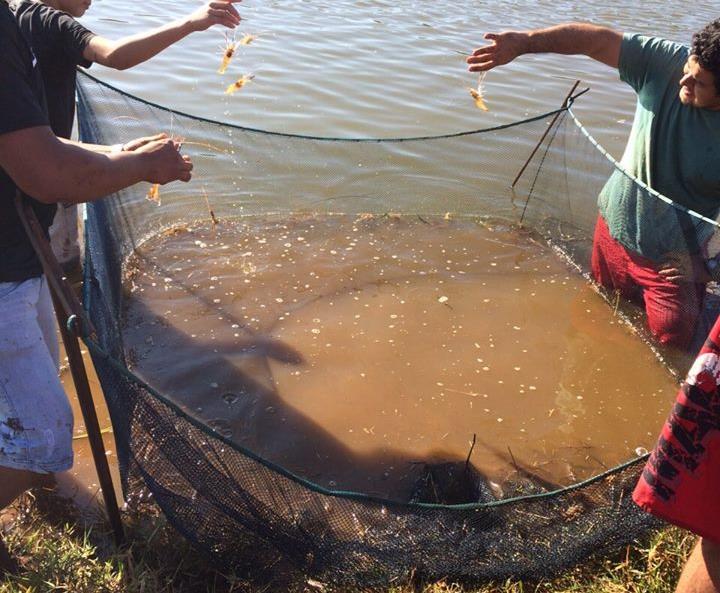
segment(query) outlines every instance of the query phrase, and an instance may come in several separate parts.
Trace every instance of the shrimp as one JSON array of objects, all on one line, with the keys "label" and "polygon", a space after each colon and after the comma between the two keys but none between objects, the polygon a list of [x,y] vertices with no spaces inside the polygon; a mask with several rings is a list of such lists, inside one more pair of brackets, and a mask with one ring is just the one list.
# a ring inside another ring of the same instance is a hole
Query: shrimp
[{"label": "shrimp", "polygon": [[159,206],[161,202],[159,191],[159,184],[153,184],[149,189],[146,198],[151,201],[155,202]]},{"label": "shrimp", "polygon": [[238,43],[238,45],[249,45],[257,39],[259,35],[251,34],[244,34],[244,35]]},{"label": "shrimp", "polygon": [[236,81],[228,86],[225,91],[225,94],[234,94],[238,90],[242,88],[252,80],[255,76],[252,74],[248,74],[242,76]]},{"label": "shrimp", "polygon": [[220,74],[224,74],[229,64],[233,57],[239,43],[240,42],[236,42],[234,36],[231,39],[226,33],[225,38],[226,42],[223,48],[223,57],[222,62],[217,72]]},{"label": "shrimp", "polygon": [[484,111],[490,111],[486,104],[484,100],[484,94],[483,83],[486,73],[487,72],[482,72],[479,77],[478,82],[477,88],[469,88],[470,95],[471,95],[475,102],[476,107]]}]

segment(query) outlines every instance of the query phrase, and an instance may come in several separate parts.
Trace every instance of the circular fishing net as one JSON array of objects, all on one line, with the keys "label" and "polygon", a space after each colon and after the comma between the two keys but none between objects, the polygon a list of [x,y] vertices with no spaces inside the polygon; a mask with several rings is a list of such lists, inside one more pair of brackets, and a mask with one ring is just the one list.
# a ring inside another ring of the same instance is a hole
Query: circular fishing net
[{"label": "circular fishing net", "polygon": [[[113,144],[165,130],[182,139],[195,164],[193,183],[154,188],[142,183],[87,207],[85,305],[97,333],[87,340],[110,410],[126,496],[149,492],[178,530],[225,569],[237,566],[249,542],[261,540],[322,582],[365,587],[385,584],[409,577],[471,581],[550,577],[595,553],[603,554],[630,543],[658,523],[634,505],[630,496],[647,457],[636,442],[627,442],[625,463],[592,463],[587,452],[572,458],[578,463],[560,478],[504,442],[488,442],[487,425],[461,429],[468,454],[397,459],[383,467],[373,488],[360,487],[367,460],[342,447],[310,421],[293,423],[291,412],[265,403],[289,380],[304,385],[311,379],[300,372],[306,352],[288,346],[280,337],[291,336],[289,322],[306,310],[311,326],[320,300],[331,309],[373,291],[375,309],[395,298],[410,302],[414,296],[407,277],[443,278],[442,271],[418,258],[394,265],[392,246],[419,253],[441,232],[458,238],[456,250],[441,263],[457,284],[441,286],[431,300],[433,315],[456,316],[463,294],[477,305],[469,278],[479,254],[463,252],[466,238],[481,234],[490,253],[501,236],[524,255],[502,265],[505,284],[537,271],[538,256],[553,273],[538,283],[574,283],[605,295],[601,309],[592,309],[594,319],[573,326],[574,348],[581,352],[593,331],[602,336],[612,323],[662,371],[684,364],[684,356],[652,345],[641,310],[630,299],[592,287],[589,271],[599,194],[610,175],[620,176],[627,199],[654,205],[658,250],[706,257],[712,243],[716,212],[692,213],[632,179],[599,147],[568,107],[510,125],[438,137],[367,139],[307,137],[239,127],[190,116],[133,97],[85,74],[79,75],[79,123],[83,141]],[[561,320],[591,311],[590,304],[575,313],[558,300],[553,318],[543,310],[502,322],[519,353],[552,363]],[[565,381],[555,398],[568,419],[578,415],[579,403],[600,415],[603,394],[593,381]],[[297,427],[316,432],[317,475],[294,460],[285,464],[272,446],[283,440],[291,452],[309,440]],[[207,414],[209,392],[229,407],[246,398],[261,403],[236,417],[237,425]],[[436,382],[438,395],[475,411],[489,394]],[[213,248],[213,258],[239,275],[232,281],[187,264],[196,252]],[[337,273],[298,275],[304,260],[345,257]],[[146,362],[162,347],[170,351],[155,367],[172,367],[161,386],[153,380]],[[284,293],[271,281],[259,286],[256,279],[262,265],[293,281]],[[445,409],[424,401],[413,422],[442,417]],[[138,298],[155,290],[161,310],[138,311]],[[506,333],[497,331],[487,342],[468,342],[460,351],[494,347]],[[402,472],[401,488],[393,495],[376,485]],[[530,443],[540,438],[530,425],[516,426],[519,437]],[[519,382],[519,393],[529,397],[537,389],[531,376]],[[518,399],[508,417],[489,418],[487,422],[508,424],[524,405]],[[339,400],[343,395],[342,376],[324,388]],[[192,299],[191,313],[173,317],[181,299]],[[535,293],[529,284],[519,288],[518,307]],[[393,395],[390,376],[370,389]],[[657,431],[675,392],[664,393]],[[346,240],[342,248],[319,240],[329,233]],[[541,338],[523,343],[528,327],[542,329]],[[350,348],[345,358],[361,355],[360,332]],[[233,343],[237,356],[230,361],[218,343]],[[645,387],[627,378],[628,399]],[[468,273],[455,266],[460,253],[467,257]],[[477,353],[478,375],[491,366]],[[346,419],[364,404],[356,401],[343,413]],[[345,465],[341,477],[321,469]],[[592,377],[600,355],[582,372]],[[483,461],[503,457],[504,468]],[[208,388],[200,394],[194,386],[203,380]],[[346,259],[364,248],[364,259]],[[696,333],[703,336],[704,311]],[[363,438],[378,431],[368,424]],[[334,320],[352,326],[347,315]],[[641,434],[648,448],[655,439]],[[390,249],[386,262],[379,250]],[[258,264],[259,251],[269,256]]]}]

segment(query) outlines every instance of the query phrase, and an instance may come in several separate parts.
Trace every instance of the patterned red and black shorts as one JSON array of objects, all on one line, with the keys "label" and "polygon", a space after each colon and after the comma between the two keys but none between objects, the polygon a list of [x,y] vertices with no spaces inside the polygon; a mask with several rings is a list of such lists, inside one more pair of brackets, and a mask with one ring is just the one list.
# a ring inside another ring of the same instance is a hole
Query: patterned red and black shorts
[{"label": "patterned red and black shorts", "polygon": [[645,510],[669,522],[689,530],[716,543],[720,542],[720,320],[718,319],[680,389],[672,410],[633,494],[634,501]]}]

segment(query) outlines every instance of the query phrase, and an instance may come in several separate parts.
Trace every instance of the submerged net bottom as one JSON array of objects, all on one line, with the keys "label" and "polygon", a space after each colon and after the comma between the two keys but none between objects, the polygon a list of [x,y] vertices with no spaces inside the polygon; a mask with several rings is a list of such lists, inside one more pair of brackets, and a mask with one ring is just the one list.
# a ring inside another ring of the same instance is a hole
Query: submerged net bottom
[{"label": "submerged net bottom", "polygon": [[136,384],[129,382],[124,374],[97,357],[104,383],[123,400],[134,449],[129,457],[129,475],[142,480],[174,526],[227,570],[244,563],[248,546],[259,538],[317,578],[328,582],[366,587],[408,577],[411,572],[428,580],[445,578],[473,581],[513,578],[543,578],[575,564],[593,553],[602,554],[629,543],[658,522],[635,506],[630,496],[644,460],[637,462],[580,489],[544,497],[505,502],[496,506],[440,507],[432,508],[380,501],[361,496],[333,496],[298,481],[209,435],[205,428]]}]

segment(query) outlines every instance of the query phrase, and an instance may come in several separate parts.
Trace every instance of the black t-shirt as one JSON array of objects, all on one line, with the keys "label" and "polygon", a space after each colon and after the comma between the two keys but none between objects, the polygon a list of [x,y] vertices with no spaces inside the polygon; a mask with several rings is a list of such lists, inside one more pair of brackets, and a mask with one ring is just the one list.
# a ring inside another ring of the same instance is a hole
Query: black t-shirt
[{"label": "black t-shirt", "polygon": [[39,62],[46,93],[51,127],[57,136],[67,138],[71,135],[75,110],[76,66],[89,67],[92,63],[83,58],[83,53],[94,34],[83,26],[70,15],[39,2],[28,0],[20,0],[12,3],[11,8],[15,13],[17,21],[24,35],[30,42]]},{"label": "black t-shirt", "polygon": [[[0,1],[0,135],[38,126],[49,125],[41,76],[36,59],[17,25],[12,13],[4,1]],[[42,269],[15,209],[14,200],[16,186],[6,172],[0,168],[0,282],[13,282],[25,280],[42,274]],[[46,233],[53,220],[56,208],[55,204],[48,205],[30,199],[30,201]],[[30,160],[34,155],[26,155]]]}]

